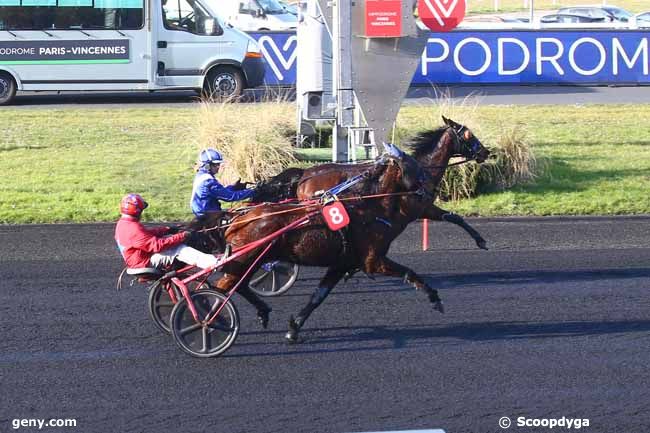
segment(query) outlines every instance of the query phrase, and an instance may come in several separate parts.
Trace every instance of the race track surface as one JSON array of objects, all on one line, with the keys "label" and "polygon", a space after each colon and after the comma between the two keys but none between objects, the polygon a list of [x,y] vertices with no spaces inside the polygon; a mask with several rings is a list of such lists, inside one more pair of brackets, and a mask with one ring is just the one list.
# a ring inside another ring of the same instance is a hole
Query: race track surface
[{"label": "race track surface", "polygon": [[13,418],[76,418],[78,426],[41,431],[98,432],[338,433],[368,431],[443,428],[448,433],[497,433],[501,416],[513,418],[512,432],[568,431],[561,429],[516,427],[516,418],[588,418],[590,425],[579,430],[590,433],[645,433],[650,425],[650,217],[598,218],[481,219],[470,221],[488,240],[490,251],[479,251],[460,229],[445,223],[431,223],[431,250],[420,252],[420,224],[415,224],[395,243],[390,257],[424,275],[444,298],[447,314],[435,313],[425,297],[397,279],[359,277],[339,286],[304,326],[305,343],[291,346],[283,341],[287,318],[305,304],[323,271],[304,268],[296,286],[285,296],[271,300],[274,310],[268,331],[256,324],[253,309],[237,296],[235,300],[242,318],[242,331],[234,346],[221,358],[199,361],[183,354],[169,336],[160,333],[147,316],[145,290],[132,287],[116,293],[115,280],[122,266],[108,225],[0,226],[0,318],[3,336],[0,340],[0,431],[38,431],[34,429],[11,430]]}]

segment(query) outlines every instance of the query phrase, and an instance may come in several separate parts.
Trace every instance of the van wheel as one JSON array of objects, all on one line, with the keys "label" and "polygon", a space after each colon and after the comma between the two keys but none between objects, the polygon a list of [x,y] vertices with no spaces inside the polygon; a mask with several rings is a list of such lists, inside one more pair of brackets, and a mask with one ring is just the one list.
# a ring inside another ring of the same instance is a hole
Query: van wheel
[{"label": "van wheel", "polygon": [[221,101],[234,100],[242,95],[244,84],[244,80],[241,71],[231,66],[219,66],[210,71],[206,78],[204,89],[204,96],[210,100]]},{"label": "van wheel", "polygon": [[17,88],[16,83],[13,77],[9,74],[0,72],[0,105],[6,105],[10,104],[13,100],[15,96]]}]

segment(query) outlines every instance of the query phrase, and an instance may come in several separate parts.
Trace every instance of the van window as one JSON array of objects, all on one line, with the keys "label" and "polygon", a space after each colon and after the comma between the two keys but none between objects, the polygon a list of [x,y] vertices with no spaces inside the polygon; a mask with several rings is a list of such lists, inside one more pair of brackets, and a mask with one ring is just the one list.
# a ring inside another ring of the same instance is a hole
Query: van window
[{"label": "van window", "polygon": [[238,4],[240,5],[239,10],[240,13],[251,14],[258,10],[262,10],[266,14],[272,15],[275,14],[282,14],[287,13],[284,7],[276,0],[243,0]]},{"label": "van window", "polygon": [[285,8],[276,0],[257,0],[263,10],[267,14],[282,14],[286,13]]},{"label": "van window", "polygon": [[254,0],[244,0],[239,3],[239,12],[242,13],[247,14],[251,14],[257,10],[257,9],[261,9]]},{"label": "van window", "polygon": [[162,6],[163,21],[165,28],[172,30],[185,31],[197,34],[206,34],[205,23],[206,19],[213,19],[210,15],[199,3],[194,0],[162,0]]},{"label": "van window", "polygon": [[143,27],[143,0],[1,0],[0,5],[0,30],[67,30],[90,29],[110,29],[119,30],[138,29]]}]

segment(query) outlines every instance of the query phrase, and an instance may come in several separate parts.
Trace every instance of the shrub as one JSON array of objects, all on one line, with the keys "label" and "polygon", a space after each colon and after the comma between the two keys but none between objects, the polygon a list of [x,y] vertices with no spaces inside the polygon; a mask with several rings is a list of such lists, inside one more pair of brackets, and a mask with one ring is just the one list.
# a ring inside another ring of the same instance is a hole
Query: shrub
[{"label": "shrub", "polygon": [[436,96],[430,109],[417,111],[415,116],[407,116],[401,113],[398,118],[397,136],[401,139],[411,135],[413,131],[438,129],[443,115],[461,124],[468,126],[472,131],[491,151],[491,159],[479,165],[475,163],[464,164],[448,168],[440,184],[439,199],[444,200],[457,200],[474,196],[478,193],[505,189],[534,180],[538,171],[542,171],[533,153],[527,130],[521,126],[505,127],[500,126],[497,131],[491,128],[482,128],[479,115],[480,95],[473,94],[461,99],[453,99],[449,92],[434,88]]},{"label": "shrub", "polygon": [[448,168],[441,183],[440,196],[441,200],[455,200],[472,197],[481,192],[504,190],[520,184],[528,183],[534,180],[541,168],[538,164],[533,152],[526,130],[520,126],[514,126],[501,133],[490,147],[491,155],[487,162],[480,164],[471,163]]},{"label": "shrub", "polygon": [[501,190],[532,181],[537,177],[539,167],[530,142],[527,131],[522,126],[515,126],[504,131],[497,139],[493,154],[488,162],[481,167],[478,186],[480,190]]},{"label": "shrub", "polygon": [[289,137],[295,130],[295,108],[290,103],[276,102],[253,104],[212,103],[206,102],[201,103],[201,107],[197,134],[200,145],[198,150],[210,147],[217,149],[224,155],[226,162],[219,176],[225,183],[233,182],[240,178],[247,181],[258,181],[266,177],[276,174],[284,169],[297,163]]}]

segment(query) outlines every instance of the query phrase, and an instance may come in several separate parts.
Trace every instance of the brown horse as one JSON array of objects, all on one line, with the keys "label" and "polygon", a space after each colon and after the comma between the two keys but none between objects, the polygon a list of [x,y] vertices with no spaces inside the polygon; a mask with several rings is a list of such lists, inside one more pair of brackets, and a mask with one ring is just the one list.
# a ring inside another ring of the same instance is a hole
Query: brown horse
[{"label": "brown horse", "polygon": [[[370,162],[362,164],[342,164],[328,163],[306,169],[290,168],[260,184],[254,202],[276,202],[285,199],[297,198],[299,200],[306,200],[368,170],[374,163]],[[414,158],[435,178],[447,168],[442,163],[433,161],[445,154],[438,151],[442,148],[455,149],[453,156],[462,156],[468,159],[473,159],[480,163],[486,159],[489,153],[468,128],[442,116],[445,126],[433,131],[429,131],[418,134],[409,144],[415,151]],[[446,221],[462,227],[475,241],[478,247],[482,249],[487,249],[486,242],[478,232],[466,222],[461,216],[438,207],[432,202],[425,210],[421,218],[425,218],[435,221]],[[477,146],[477,151],[472,150]]]},{"label": "brown horse", "polygon": [[[460,154],[470,157],[487,157],[488,151],[476,140],[473,145],[470,138],[464,141],[456,140],[444,140],[429,164],[429,170],[423,170],[416,160],[407,155],[402,155],[396,163],[375,166],[360,182],[341,196],[356,195],[391,194],[355,202],[346,202],[346,208],[350,216],[350,225],[342,232],[332,232],[325,225],[319,212],[311,216],[309,225],[291,231],[278,238],[263,260],[281,260],[306,265],[328,267],[327,271],[309,302],[295,317],[291,316],[286,337],[291,342],[298,341],[299,331],[312,312],[319,306],[342,277],[359,269],[368,274],[402,277],[418,289],[424,291],[437,310],[443,311],[442,303],[437,292],[412,270],[387,258],[390,245],[409,223],[421,217],[430,208],[436,194],[436,190],[446,166],[453,155]],[[244,245],[268,235],[313,212],[318,205],[266,204],[255,208],[246,214],[235,218],[225,234],[226,241],[235,247]],[[257,251],[228,264],[224,269],[225,275],[217,283],[219,290],[228,290],[241,279],[245,271],[255,258]],[[246,296],[256,306],[260,320],[268,319],[269,308],[262,300]],[[248,281],[243,281],[240,287],[246,287]]]},{"label": "brown horse", "polygon": [[[238,208],[233,211],[212,213],[183,225],[179,229],[188,229],[195,233],[187,244],[206,253],[222,253],[227,243],[233,249],[251,242],[275,231],[267,228],[279,229],[304,216],[305,212],[320,208],[321,204],[314,204],[306,207],[302,204],[265,204],[244,208]],[[394,192],[397,184],[394,177],[398,167],[402,183],[409,189],[419,180],[415,179],[420,173],[418,164],[411,157],[401,158],[387,156],[379,160],[368,169],[363,181],[347,191],[355,195],[377,194],[383,191]],[[229,279],[229,283],[224,283],[223,279],[217,284],[217,288],[225,291],[230,289],[234,283],[240,280],[254,258],[261,250],[261,248],[244,257],[225,265],[223,269]],[[257,318],[265,329],[271,308],[248,287],[248,281],[242,281],[237,292],[257,309]],[[355,209],[362,205],[366,208],[374,207],[377,211],[378,202],[386,208],[395,208],[395,197],[389,195],[377,198],[374,202],[352,204]],[[252,232],[243,232],[249,235],[244,241],[230,237],[234,228],[238,234],[242,228],[246,230],[252,228]],[[347,231],[340,231],[334,237],[337,243],[344,242],[347,249]],[[286,218],[274,219],[267,214],[289,213]],[[261,263],[274,260],[273,254],[267,254]],[[321,217],[319,223],[319,230],[325,226]],[[384,214],[381,208],[376,213]],[[251,273],[245,280],[250,280]]]}]

